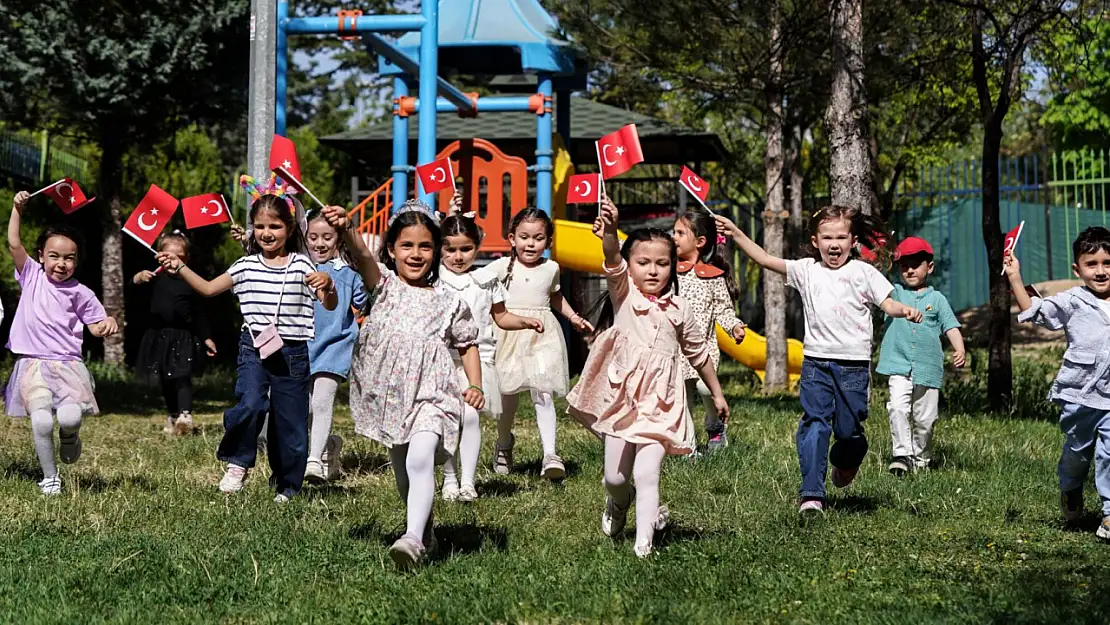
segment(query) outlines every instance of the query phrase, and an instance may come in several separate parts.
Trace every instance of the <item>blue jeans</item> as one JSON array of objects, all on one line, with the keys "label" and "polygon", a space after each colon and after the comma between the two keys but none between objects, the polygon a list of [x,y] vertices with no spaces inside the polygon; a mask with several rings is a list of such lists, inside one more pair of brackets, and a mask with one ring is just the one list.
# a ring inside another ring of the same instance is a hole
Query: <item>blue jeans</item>
[{"label": "blue jeans", "polygon": [[[796,436],[796,444],[802,477],[800,498],[825,498],[825,484],[828,462],[841,469],[854,469],[860,466],[866,454],[868,446],[862,423],[868,416],[868,391],[870,376],[869,362],[856,366],[842,362],[806,357],[803,362],[801,376],[800,397],[804,414],[799,424]],[[835,443],[829,452],[830,432],[835,438]]]},{"label": "blue jeans", "polygon": [[1110,516],[1110,412],[1098,410],[1075,404],[1064,404],[1059,423],[1061,430],[1066,434],[1058,467],[1059,484],[1061,491],[1069,491],[1083,488],[1092,458],[1095,464],[1095,486],[1102,503],[1102,516]]},{"label": "blue jeans", "polygon": [[281,349],[262,362],[249,331],[244,330],[240,338],[235,393],[238,403],[224,413],[225,434],[217,450],[217,459],[249,469],[255,465],[258,439],[269,411],[267,453],[278,493],[294,493],[300,490],[304,477],[308,450],[307,429],[309,406],[309,359],[306,341],[287,341]]}]

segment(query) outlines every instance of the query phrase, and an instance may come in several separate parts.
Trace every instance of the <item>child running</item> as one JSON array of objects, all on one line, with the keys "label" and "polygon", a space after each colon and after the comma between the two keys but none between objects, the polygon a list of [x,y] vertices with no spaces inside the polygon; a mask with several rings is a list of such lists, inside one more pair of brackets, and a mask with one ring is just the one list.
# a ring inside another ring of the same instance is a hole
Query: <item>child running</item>
[{"label": "child running", "polygon": [[21,294],[10,332],[8,347],[17,358],[5,391],[5,405],[9,416],[30,418],[36,452],[44,478],[38,485],[43,495],[59,495],[63,489],[55,461],[53,436],[55,415],[58,423],[61,461],[68,464],[76,462],[82,453],[82,444],[79,435],[83,415],[98,413],[91,376],[82,360],[83,333],[86,325],[94,337],[105,337],[118,332],[117,322],[106,311],[91,290],[73,278],[81,257],[81,237],[78,231],[63,225],[48,226],[38,238],[35,250],[36,259],[30,257],[22,244],[20,234],[22,213],[31,195],[23,190],[15,196],[8,226],[8,244]]},{"label": "child running", "polygon": [[[214,357],[217,352],[200,299],[190,286],[175,273],[169,272],[161,273],[145,270],[137,273],[132,279],[136,285],[151,283],[150,326],[144,334],[136,362],[136,370],[140,376],[159,382],[168,413],[163,431],[169,434],[184,435],[193,432],[193,376],[203,373],[204,359],[198,345],[203,342],[208,357]],[[187,264],[189,255],[189,240],[179,231],[161,236],[156,246],[157,250],[177,255]]]},{"label": "child running", "polygon": [[569,379],[568,357],[563,333],[552,312],[553,308],[566,318],[578,332],[590,333],[594,330],[590,323],[576,312],[560,291],[560,268],[556,262],[543,256],[552,243],[554,224],[545,212],[530,208],[516,214],[510,224],[509,242],[512,247],[511,257],[498,259],[489,265],[506,288],[505,304],[508,311],[518,315],[537,317],[542,323],[546,332],[534,333],[496,331],[497,339],[496,363],[502,396],[502,416],[498,423],[498,436],[494,465],[495,474],[508,474],[512,471],[515,439],[512,433],[519,393],[529,392],[534,405],[543,453],[541,475],[550,481],[565,478],[565,465],[556,453],[556,418],[554,395],[566,396]]},{"label": "child running", "polygon": [[314,299],[321,301],[326,309],[335,310],[338,300],[334,284],[328,273],[317,270],[305,253],[303,208],[291,197],[295,190],[273,175],[263,184],[243,175],[240,182],[252,199],[248,217],[247,246],[249,255],[236,260],[227,271],[209,282],[194,272],[176,255],[162,250],[157,259],[168,270],[177,272],[193,290],[209,298],[231,289],[238,299],[245,323],[240,338],[235,394],[239,403],[224,413],[225,432],[216,456],[229,464],[218,488],[225,493],[240,492],[258,454],[257,439],[269,412],[268,454],[276,503],[286,503],[301,490],[306,468],[309,397],[309,366],[308,343],[314,336]]},{"label": "child running", "polygon": [[[862,422],[867,418],[873,329],[870,305],[880,307],[887,315],[920,323],[921,312],[890,297],[894,286],[872,265],[852,258],[858,240],[875,250],[882,247],[872,240],[883,229],[857,209],[833,205],[816,211],[809,220],[811,258],[787,260],[770,255],[725,217],[716,216],[718,226],[760,267],[786,276],[786,284],[799,292],[805,313],[805,334],[800,389],[803,414],[797,431],[796,444],[802,478],[799,513],[824,513],[825,481],[829,462],[833,465],[832,482],[840,489],[852,483],[869,447]],[[829,451],[830,432],[836,441]]]},{"label": "child running", "polygon": [[1093,457],[1095,486],[1101,502],[1102,520],[1095,534],[1102,539],[1110,539],[1110,374],[1110,361],[1106,356],[1110,343],[1110,231],[1102,227],[1091,227],[1080,233],[1073,243],[1073,271],[1084,284],[1047,298],[1031,297],[1026,293],[1018,260],[1012,253],[1005,254],[1004,267],[1020,312],[1019,322],[1031,322],[1051,330],[1064,330],[1068,339],[1062,365],[1047,397],[1062,407],[1059,425],[1065,436],[1057,470],[1059,483],[1061,512],[1069,524],[1080,520],[1084,512],[1083,489]]},{"label": "child running", "polygon": [[337,305],[334,310],[328,310],[319,302],[314,302],[315,336],[308,344],[311,380],[309,449],[305,476],[310,482],[319,483],[338,478],[341,468],[342,437],[331,434],[335,398],[339,385],[347,378],[358,330],[354,309],[361,309],[367,300],[361,277],[353,267],[345,244],[336,229],[329,224],[322,211],[314,211],[308,220],[307,244],[318,271],[330,275],[337,291]]},{"label": "child running", "polygon": [[[501,401],[498,378],[494,360],[497,342],[494,333],[494,325],[503,330],[525,330],[544,331],[543,323],[537,318],[519,316],[505,310],[505,289],[496,275],[487,266],[471,271],[481,242],[482,234],[474,221],[475,213],[461,213],[461,196],[457,195],[452,204],[452,212],[442,223],[443,244],[442,263],[445,272],[441,272],[437,288],[454,291],[468,306],[479,329],[478,351],[481,362],[483,389],[486,400],[484,412],[497,420],[501,414]],[[464,405],[458,453],[450,453],[444,465],[443,499],[450,501],[472,502],[476,499],[475,476],[481,445],[481,430],[478,412],[469,405]],[[461,386],[468,384],[460,356],[455,355],[455,364]]]},{"label": "child running", "polygon": [[[400,569],[411,569],[436,549],[431,513],[435,490],[435,455],[440,443],[446,450],[456,450],[464,404],[481,411],[484,404],[478,342],[479,331],[464,300],[451,290],[437,288],[442,244],[437,215],[425,203],[410,199],[390,220],[376,261],[345,213],[339,206],[323,209],[329,223],[343,234],[372,303],[360,333],[351,371],[351,409],[357,432],[388,447],[399,493],[407,508],[406,532],[390,548],[391,557]],[[450,348],[458,351],[469,386],[461,391]]]},{"label": "child running", "polygon": [[917,237],[906,237],[896,248],[894,258],[899,268],[903,284],[895,285],[891,298],[922,312],[921,325],[912,324],[904,318],[887,320],[888,326],[883,337],[876,373],[889,376],[890,399],[888,405],[893,451],[888,469],[894,474],[900,476],[911,470],[927,469],[931,461],[931,443],[934,424],[938,417],[939,391],[943,381],[944,355],[940,340],[942,334],[947,336],[954,349],[953,365],[962,368],[965,360],[965,349],[959,323],[945,296],[928,285],[928,278],[934,270],[933,249],[927,240]]},{"label": "child running", "polygon": [[[719,324],[739,345],[744,339],[746,326],[735,314],[733,300],[738,295],[728,263],[718,252],[718,244],[724,242],[724,237],[718,234],[713,214],[703,208],[688,211],[676,220],[674,227],[674,237],[678,252],[677,268],[679,291],[689,305],[706,340],[714,368],[718,370],[720,363],[720,352],[716,339],[715,325]],[[718,419],[710,391],[700,379],[697,371],[687,362],[683,360],[682,365],[689,411],[693,416],[699,395],[706,411],[705,424],[708,440],[708,450],[712,451],[727,446],[726,426]]]},{"label": "child running", "polygon": [[[659,504],[659,475],[664,454],[692,454],[695,445],[694,426],[684,401],[687,389],[679,362],[689,362],[710,390],[716,418],[727,421],[730,410],[723,396],[705,337],[690,305],[678,295],[676,242],[666,231],[650,228],[631,232],[622,247],[617,238],[618,211],[606,197],[592,230],[603,240],[608,297],[597,326],[605,330],[595,339],[580,380],[568,397],[570,414],[604,440],[604,483],[608,493],[601,523],[603,533],[614,538],[623,532],[630,504],[637,503],[635,555],[646,558],[652,551],[654,532],[666,525],[668,510]],[[630,473],[636,486],[629,484]]]}]

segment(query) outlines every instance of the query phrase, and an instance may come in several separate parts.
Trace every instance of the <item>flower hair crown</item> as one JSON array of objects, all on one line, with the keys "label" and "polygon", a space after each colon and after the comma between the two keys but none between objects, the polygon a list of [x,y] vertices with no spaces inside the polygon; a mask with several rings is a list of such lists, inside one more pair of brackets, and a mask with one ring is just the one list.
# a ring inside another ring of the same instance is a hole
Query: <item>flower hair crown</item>
[{"label": "flower hair crown", "polygon": [[440,217],[438,213],[423,201],[416,199],[411,199],[406,201],[394,215],[389,218],[388,225],[390,227],[401,214],[409,212],[418,212],[423,214],[429,218],[436,226],[440,226]]},{"label": "flower hair crown", "polygon": [[297,189],[287,183],[276,175],[272,173],[266,181],[260,182],[248,175],[241,175],[240,180],[240,186],[252,197],[251,204],[265,195],[272,195],[284,200],[293,214],[297,213],[292,196],[297,193]]}]

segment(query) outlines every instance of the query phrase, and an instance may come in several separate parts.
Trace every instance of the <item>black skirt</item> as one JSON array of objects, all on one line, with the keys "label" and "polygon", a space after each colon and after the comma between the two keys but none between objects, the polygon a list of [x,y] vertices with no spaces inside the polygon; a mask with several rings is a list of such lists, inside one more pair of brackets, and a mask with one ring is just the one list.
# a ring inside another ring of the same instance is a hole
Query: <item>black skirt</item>
[{"label": "black skirt", "polygon": [[200,375],[203,370],[205,354],[199,342],[191,332],[184,329],[167,328],[163,329],[148,329],[144,335],[136,362],[136,371],[140,376],[151,379],[164,380]]}]

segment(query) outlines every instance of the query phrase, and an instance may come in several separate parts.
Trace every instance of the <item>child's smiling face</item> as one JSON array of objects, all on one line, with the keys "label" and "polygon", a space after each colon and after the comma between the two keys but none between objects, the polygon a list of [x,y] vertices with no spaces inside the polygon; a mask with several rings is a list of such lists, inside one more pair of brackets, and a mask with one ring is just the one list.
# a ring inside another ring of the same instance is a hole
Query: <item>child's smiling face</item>
[{"label": "child's smiling face", "polygon": [[1099,298],[1104,299],[1110,297],[1110,253],[1102,249],[1098,249],[1094,252],[1081,254],[1072,268],[1076,276],[1083,281],[1085,286]]},{"label": "child's smiling face", "polygon": [[319,218],[312,221],[308,224],[307,240],[312,260],[316,263],[326,262],[335,257],[338,241],[338,232],[324,219]]},{"label": "child's smiling face", "polygon": [[435,247],[432,233],[423,224],[414,224],[406,227],[401,231],[388,251],[394,262],[398,276],[408,284],[416,286],[423,285],[425,277],[431,268],[435,258]]}]

